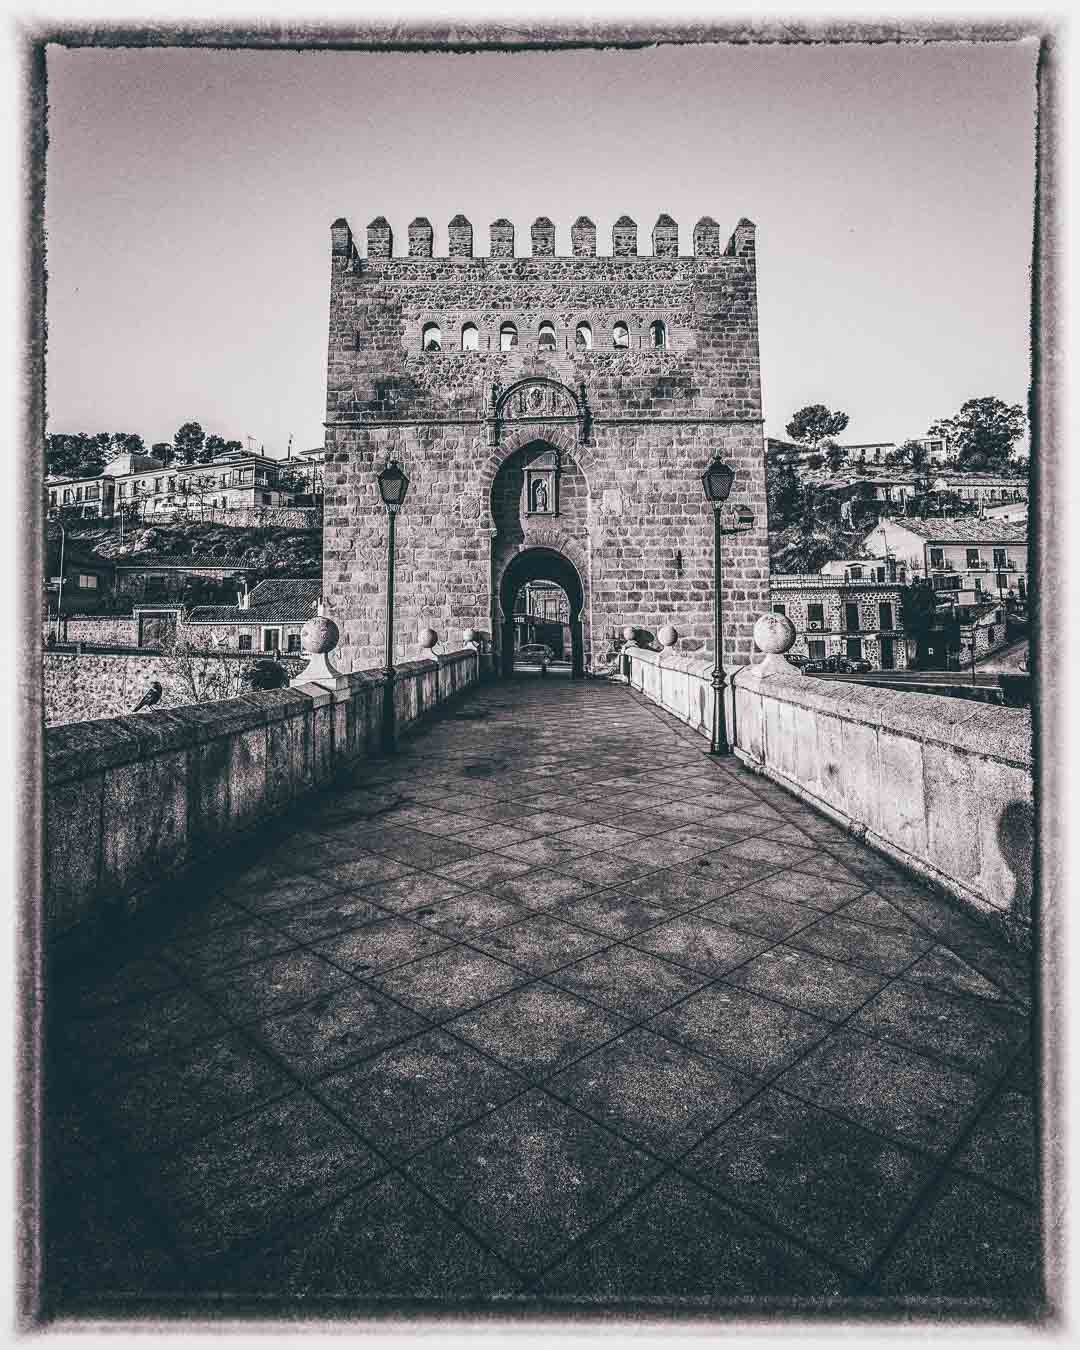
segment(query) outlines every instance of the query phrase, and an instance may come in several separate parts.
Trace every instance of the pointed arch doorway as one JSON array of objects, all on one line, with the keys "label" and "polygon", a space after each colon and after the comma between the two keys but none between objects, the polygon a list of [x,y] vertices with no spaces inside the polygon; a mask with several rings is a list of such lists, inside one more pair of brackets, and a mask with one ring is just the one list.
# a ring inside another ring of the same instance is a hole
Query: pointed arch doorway
[{"label": "pointed arch doorway", "polygon": [[560,587],[566,595],[569,603],[569,622],[571,646],[571,678],[582,678],[584,674],[584,651],[581,614],[584,602],[584,589],[577,568],[566,556],[548,547],[530,547],[516,553],[509,561],[502,574],[499,589],[500,606],[503,617],[500,636],[500,671],[504,678],[512,677],[515,645],[515,603],[519,592],[526,584],[536,581],[549,581]]}]

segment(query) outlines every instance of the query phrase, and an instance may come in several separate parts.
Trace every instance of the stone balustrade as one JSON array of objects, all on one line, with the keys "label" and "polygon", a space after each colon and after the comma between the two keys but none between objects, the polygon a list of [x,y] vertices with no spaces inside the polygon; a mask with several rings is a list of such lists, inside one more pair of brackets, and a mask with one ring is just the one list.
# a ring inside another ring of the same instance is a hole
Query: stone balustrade
[{"label": "stone balustrade", "polygon": [[[382,742],[386,676],[381,670],[340,675],[332,687],[300,680],[291,688],[129,716],[71,723],[46,730],[45,832],[48,875],[43,917],[46,942],[54,951],[77,944],[81,933],[103,914],[138,908],[162,887],[225,848],[237,847],[301,800],[333,784],[378,750]],[[472,648],[398,666],[393,675],[393,703],[399,735],[478,680],[478,655]]]},{"label": "stone balustrade", "polygon": [[[1030,936],[1034,815],[1030,711],[804,676],[776,653],[760,664],[729,670],[726,697],[727,730],[736,754],[744,764],[770,777],[924,880],[930,881],[1023,944]],[[652,652],[629,644],[624,649],[632,686],[707,738],[712,726],[712,658]]]}]

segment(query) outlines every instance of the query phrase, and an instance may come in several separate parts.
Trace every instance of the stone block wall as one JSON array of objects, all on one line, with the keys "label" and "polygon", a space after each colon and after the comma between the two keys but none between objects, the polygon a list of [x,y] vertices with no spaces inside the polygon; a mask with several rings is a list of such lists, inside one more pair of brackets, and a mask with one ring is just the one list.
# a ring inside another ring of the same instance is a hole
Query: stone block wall
[{"label": "stone block wall", "polygon": [[[343,628],[339,658],[348,669],[381,660],[386,587],[386,518],[374,477],[390,456],[402,463],[412,482],[397,523],[396,660],[416,655],[416,634],[428,624],[453,643],[468,626],[501,636],[501,573],[522,548],[548,547],[573,563],[588,599],[582,616],[586,661],[624,625],[678,627],[688,651],[712,646],[712,510],[704,500],[699,476],[717,452],[736,468],[732,501],[755,512],[754,530],[725,540],[726,660],[752,660],[752,621],[768,602],[768,555],[753,226],[741,221],[724,252],[712,251],[708,227],[694,235],[701,251],[690,258],[672,253],[672,223],[660,225],[657,256],[590,256],[583,224],[575,226],[577,255],[506,256],[510,231],[499,225],[500,257],[474,258],[458,221],[459,251],[452,257],[361,257],[345,220],[332,228],[323,572],[329,607]],[[536,445],[559,452],[566,510],[551,521],[508,519],[492,496],[501,468],[511,457]],[[433,323],[441,332],[441,351],[422,352],[422,334]],[[554,326],[556,350],[540,350],[540,324]],[[465,325],[478,328],[478,350],[461,350]],[[518,345],[502,351],[500,330],[512,322]],[[627,326],[629,347],[614,347],[615,324]],[[666,346],[653,347],[652,324],[663,322]],[[576,342],[582,324],[589,325],[591,347]]]},{"label": "stone block wall", "polygon": [[[936,885],[1022,946],[1030,942],[1034,836],[1031,718],[1029,710],[799,676],[763,674],[760,665],[735,671],[727,704],[728,732],[739,758],[850,829],[856,837]],[[711,664],[698,658],[674,657],[628,647],[632,686],[706,736],[711,728]]]},{"label": "stone block wall", "polygon": [[[131,712],[151,683],[156,680],[163,686],[162,700],[154,706],[159,711],[187,705],[196,701],[185,673],[186,666],[193,665],[200,687],[207,674],[213,678],[214,687],[239,694],[245,689],[243,677],[260,653],[198,655],[190,659],[157,654],[78,654],[46,651],[43,657],[43,683],[46,726],[121,716]],[[307,664],[302,656],[277,656],[278,661],[293,677]]]},{"label": "stone block wall", "polygon": [[[60,641],[137,646],[138,626],[134,615],[66,615],[60,620]],[[43,639],[55,636],[57,626],[54,619],[43,622]]]},{"label": "stone block wall", "polygon": [[[229,700],[55,727],[46,732],[45,818],[47,875],[43,920],[47,948],[61,958],[97,935],[104,920],[161,900],[168,884],[227,849],[242,847],[245,834],[266,829],[296,803],[333,784],[376,751],[381,738],[384,677],[359,671],[350,677],[348,688],[332,691],[313,684]],[[477,654],[470,649],[407,666],[396,673],[394,700],[403,733],[478,678]]]}]

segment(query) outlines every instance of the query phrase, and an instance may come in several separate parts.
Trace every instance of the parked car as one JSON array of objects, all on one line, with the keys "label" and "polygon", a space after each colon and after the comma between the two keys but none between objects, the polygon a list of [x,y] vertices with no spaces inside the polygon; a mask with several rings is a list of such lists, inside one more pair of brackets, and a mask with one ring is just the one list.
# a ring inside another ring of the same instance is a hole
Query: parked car
[{"label": "parked car", "polygon": [[826,659],[808,659],[802,668],[804,673],[822,673],[826,671]]},{"label": "parked car", "polygon": [[554,650],[545,644],[525,644],[516,651],[514,659],[532,664],[554,661]]},{"label": "parked car", "polygon": [[842,657],[836,658],[836,672],[841,673],[864,673],[872,671],[872,666],[870,662],[863,658]]},{"label": "parked car", "polygon": [[802,654],[789,652],[784,654],[789,663],[800,668],[806,667],[809,662],[809,658]]}]

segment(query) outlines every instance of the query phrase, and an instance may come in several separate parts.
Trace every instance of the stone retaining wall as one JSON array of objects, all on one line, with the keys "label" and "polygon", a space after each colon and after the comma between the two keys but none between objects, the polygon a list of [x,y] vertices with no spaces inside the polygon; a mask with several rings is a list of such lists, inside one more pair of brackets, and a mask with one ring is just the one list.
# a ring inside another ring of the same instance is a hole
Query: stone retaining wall
[{"label": "stone retaining wall", "polygon": [[[766,666],[744,666],[728,676],[736,692],[727,699],[727,732],[739,758],[847,827],[862,840],[991,920],[1012,938],[1024,944],[1030,936],[1034,821],[1030,711],[924,694],[769,672]],[[711,658],[679,657],[628,647],[631,685],[704,735],[710,735],[712,713]]]},{"label": "stone retaining wall", "polygon": [[[45,651],[43,658],[44,706],[47,726],[105,718],[114,718],[131,712],[153,680],[159,681],[163,688],[162,699],[156,706],[157,712],[198,702],[191,682],[201,689],[205,685],[220,698],[244,692],[243,675],[263,653],[209,652],[180,657],[147,651],[114,654]],[[275,659],[294,677],[306,664],[303,657],[278,654]]]},{"label": "stone retaining wall", "polygon": [[[46,733],[46,779],[45,812],[47,881],[42,927],[50,950],[79,949],[81,939],[108,915],[140,907],[164,886],[224,848],[239,848],[246,832],[263,829],[296,802],[329,785],[377,750],[381,739],[385,677],[379,672],[356,672],[337,691],[311,684],[224,701],[50,728]],[[403,732],[477,680],[477,653],[469,650],[399,666],[394,676],[398,726]]]}]

